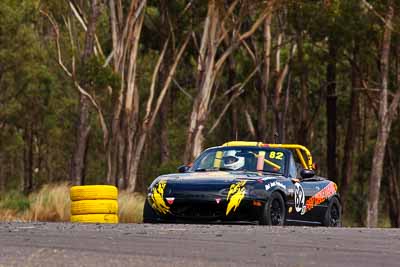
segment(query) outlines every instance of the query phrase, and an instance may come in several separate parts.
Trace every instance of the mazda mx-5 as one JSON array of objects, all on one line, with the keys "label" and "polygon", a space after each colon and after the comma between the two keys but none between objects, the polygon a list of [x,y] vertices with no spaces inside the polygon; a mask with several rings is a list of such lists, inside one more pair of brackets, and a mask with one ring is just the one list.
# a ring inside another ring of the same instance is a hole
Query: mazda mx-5
[{"label": "mazda mx-5", "polygon": [[155,179],[149,187],[143,213],[143,221],[152,223],[169,222],[205,222],[209,223],[220,222],[254,222],[267,225],[302,224],[312,224],[328,226],[341,226],[342,209],[336,183],[315,174],[315,166],[310,151],[304,146],[292,144],[266,144],[259,142],[231,141],[220,146],[210,148],[201,153],[190,166],[181,166],[178,173],[162,175]]}]

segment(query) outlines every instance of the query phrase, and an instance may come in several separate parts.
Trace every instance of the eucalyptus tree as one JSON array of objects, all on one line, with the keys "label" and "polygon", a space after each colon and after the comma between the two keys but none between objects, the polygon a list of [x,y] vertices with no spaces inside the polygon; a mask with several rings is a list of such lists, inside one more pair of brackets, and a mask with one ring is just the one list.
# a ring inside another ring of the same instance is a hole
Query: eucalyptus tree
[{"label": "eucalyptus tree", "polygon": [[[204,21],[202,36],[200,43],[199,52],[197,63],[197,93],[190,116],[190,121],[187,130],[186,146],[184,156],[184,162],[189,162],[200,153],[203,147],[204,138],[207,119],[211,109],[213,92],[215,94],[216,80],[219,76],[230,55],[260,27],[271,10],[271,5],[262,1],[233,1],[226,7],[224,1],[216,0],[209,0],[207,7],[207,15]],[[223,40],[228,37],[230,38],[229,45],[226,49],[222,49]],[[248,18],[255,18],[246,29],[244,21]],[[238,93],[236,97],[238,96],[243,87],[239,85],[236,89]],[[250,76],[254,75],[253,71]]]},{"label": "eucalyptus tree", "polygon": [[[72,80],[80,95],[88,99],[97,112],[103,134],[103,142],[107,167],[106,183],[117,184],[121,181],[121,187],[126,187],[131,191],[137,191],[138,170],[143,150],[147,137],[153,126],[164,98],[169,88],[178,65],[189,41],[190,30],[179,36],[182,38],[180,45],[172,55],[167,55],[173,59],[166,67],[168,75],[161,83],[159,92],[155,92],[157,83],[160,82],[158,78],[160,67],[165,58],[167,49],[170,45],[175,29],[170,25],[170,34],[163,40],[164,44],[160,49],[158,59],[154,67],[148,90],[146,104],[141,98],[145,90],[140,88],[137,80],[140,42],[146,13],[148,6],[146,0],[133,0],[128,3],[117,0],[111,0],[99,11],[99,1],[92,0],[88,23],[85,10],[78,7],[74,1],[69,1],[70,11],[76,21],[80,24],[86,40],[85,50],[97,59],[91,60],[92,64],[79,70],[75,68],[75,57],[80,56],[73,53],[70,67],[67,66],[60,43],[60,35],[58,23],[51,15],[42,10],[43,14],[48,17],[56,33],[56,43],[59,65]],[[107,40],[100,40],[96,33],[96,19],[100,11],[109,17],[109,30],[111,34],[111,44],[107,44]],[[109,95],[107,102],[111,103],[111,114],[105,110],[105,105],[90,87],[97,86],[107,90]],[[79,42],[73,34],[68,35],[73,48]],[[111,48],[108,55],[103,56],[103,44]],[[65,22],[67,32],[71,32],[71,22]],[[107,70],[110,63],[112,67],[112,73],[107,73]],[[100,76],[105,74],[111,78],[109,79]],[[88,129],[82,128],[83,134]],[[77,158],[76,162],[83,162]],[[145,106],[144,112],[140,110]],[[97,81],[103,81],[100,85]],[[119,81],[115,82],[116,76]]]},{"label": "eucalyptus tree", "polygon": [[[368,209],[367,212],[367,227],[376,227],[378,224],[378,208],[383,170],[387,143],[390,133],[393,121],[396,115],[400,100],[400,70],[397,68],[396,76],[397,80],[396,84],[399,88],[396,89],[391,102],[389,101],[390,81],[389,72],[390,74],[391,47],[393,46],[392,37],[393,28],[396,27],[394,17],[400,10],[396,6],[394,2],[390,0],[387,5],[386,12],[383,22],[383,32],[382,45],[380,59],[380,67],[381,71],[380,80],[379,109],[378,116],[379,120],[377,132],[377,139],[375,144],[372,162],[372,168],[369,181]],[[394,45],[396,48],[396,52],[400,52],[400,43],[397,39],[397,43]],[[396,53],[397,57],[400,55]]]}]

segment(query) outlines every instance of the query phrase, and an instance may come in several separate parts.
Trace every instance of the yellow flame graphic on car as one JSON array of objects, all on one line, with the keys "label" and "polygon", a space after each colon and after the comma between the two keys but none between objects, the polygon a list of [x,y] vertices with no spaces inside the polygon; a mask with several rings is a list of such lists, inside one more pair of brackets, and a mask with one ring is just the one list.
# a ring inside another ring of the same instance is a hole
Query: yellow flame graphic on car
[{"label": "yellow flame graphic on car", "polygon": [[166,181],[160,181],[157,185],[153,187],[151,197],[153,201],[152,205],[153,209],[154,209],[163,214],[166,214],[170,212],[169,209],[171,208],[167,206],[164,200],[164,190],[166,186]]},{"label": "yellow flame graphic on car", "polygon": [[233,208],[233,211],[236,211],[245,195],[245,187],[246,181],[241,181],[231,185],[228,193],[227,200],[229,201],[228,204],[226,212],[226,215],[228,215]]}]

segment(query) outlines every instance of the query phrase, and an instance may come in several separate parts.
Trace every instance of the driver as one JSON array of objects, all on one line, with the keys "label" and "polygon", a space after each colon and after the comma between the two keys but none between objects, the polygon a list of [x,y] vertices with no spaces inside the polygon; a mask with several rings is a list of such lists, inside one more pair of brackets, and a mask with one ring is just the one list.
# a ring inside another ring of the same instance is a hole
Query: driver
[{"label": "driver", "polygon": [[232,155],[231,151],[229,151],[226,156],[225,155],[222,159],[224,164],[224,167],[234,170],[237,170],[241,168],[245,165],[245,158]]}]

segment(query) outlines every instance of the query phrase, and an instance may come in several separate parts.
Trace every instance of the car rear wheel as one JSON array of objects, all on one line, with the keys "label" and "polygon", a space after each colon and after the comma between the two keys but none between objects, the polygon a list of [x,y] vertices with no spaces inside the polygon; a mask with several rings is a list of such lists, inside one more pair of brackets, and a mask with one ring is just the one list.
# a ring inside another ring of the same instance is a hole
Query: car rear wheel
[{"label": "car rear wheel", "polygon": [[340,203],[338,199],[335,197],[330,200],[330,201],[324,217],[323,220],[322,224],[325,226],[330,227],[341,227],[342,212],[342,208]]},{"label": "car rear wheel", "polygon": [[143,223],[157,223],[158,221],[159,216],[158,216],[148,202],[148,200],[146,199],[144,204],[143,213]]},{"label": "car rear wheel", "polygon": [[282,195],[278,192],[272,192],[271,196],[265,205],[262,213],[260,219],[260,224],[265,225],[284,225],[285,221],[286,214],[285,205]]}]

